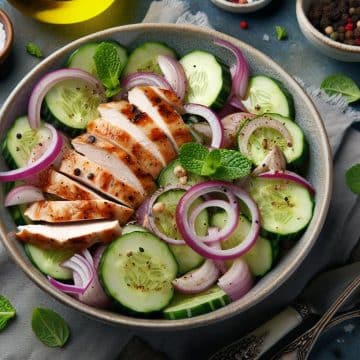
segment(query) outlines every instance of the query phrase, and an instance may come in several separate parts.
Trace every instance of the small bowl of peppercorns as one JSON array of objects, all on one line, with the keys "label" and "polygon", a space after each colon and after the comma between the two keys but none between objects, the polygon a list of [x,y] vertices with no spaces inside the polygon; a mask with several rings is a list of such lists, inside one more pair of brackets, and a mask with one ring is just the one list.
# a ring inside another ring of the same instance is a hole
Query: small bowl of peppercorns
[{"label": "small bowl of peppercorns", "polygon": [[360,62],[360,0],[297,0],[296,12],[300,28],[307,39],[322,52],[326,55],[341,61],[354,62]]},{"label": "small bowl of peppercorns", "polygon": [[211,2],[223,10],[235,13],[248,13],[253,12],[259,10],[267,5],[272,1],[270,0],[211,0]]}]

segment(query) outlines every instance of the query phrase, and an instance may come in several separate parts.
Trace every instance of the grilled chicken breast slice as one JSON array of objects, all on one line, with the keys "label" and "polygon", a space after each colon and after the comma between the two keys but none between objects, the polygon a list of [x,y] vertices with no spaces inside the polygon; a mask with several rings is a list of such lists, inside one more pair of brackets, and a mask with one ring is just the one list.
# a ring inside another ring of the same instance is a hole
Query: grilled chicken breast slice
[{"label": "grilled chicken breast slice", "polygon": [[98,109],[103,119],[114,120],[116,124],[120,123],[123,128],[134,136],[137,140],[154,154],[161,162],[164,167],[175,158],[177,154],[171,142],[166,134],[148,114],[142,112],[135,106],[126,101],[120,101],[116,102],[113,102],[101,104]]},{"label": "grilled chicken breast slice", "polygon": [[183,114],[184,112],[184,107],[182,102],[176,94],[176,93],[170,90],[160,88],[155,86],[151,86],[151,87],[163,100],[167,101],[170,105],[174,107],[174,108],[179,114]]},{"label": "grilled chicken breast slice", "polygon": [[136,190],[133,185],[127,183],[118,178],[108,170],[102,167],[85,157],[73,151],[69,151],[64,157],[60,167],[59,171],[108,196],[123,204],[132,208],[136,208],[144,201],[145,197],[142,193]]},{"label": "grilled chicken breast slice", "polygon": [[156,186],[152,176],[148,173],[144,173],[139,166],[135,158],[122,149],[118,147],[106,140],[91,134],[83,134],[73,139],[72,144],[76,151],[86,156],[90,160],[102,167],[108,170],[116,177],[127,183],[131,184],[140,192],[145,196],[151,194],[156,190]]},{"label": "grilled chicken breast slice", "polygon": [[134,211],[129,208],[113,202],[105,200],[78,200],[74,201],[41,201],[33,203],[26,209],[25,214],[31,221],[41,221],[53,223],[62,222],[70,222],[90,220],[115,219],[119,221],[120,225],[125,225],[131,217]]},{"label": "grilled chicken breast slice", "polygon": [[88,123],[87,130],[88,132],[98,137],[101,137],[113,143],[136,158],[142,171],[150,174],[155,180],[163,167],[162,162],[142,144],[138,142],[134,136],[123,128],[120,123],[103,118],[99,118]]},{"label": "grilled chicken breast slice", "polygon": [[176,150],[180,148],[182,144],[192,141],[191,133],[181,117],[172,106],[159,95],[152,87],[146,86],[136,87],[130,90],[128,94],[129,102],[136,106],[139,110],[148,114],[168,136]]},{"label": "grilled chicken breast slice", "polygon": [[113,220],[111,221],[98,221],[75,224],[59,224],[55,225],[51,224],[42,225],[36,224],[27,225],[18,227],[18,231],[16,235],[19,240],[23,242],[32,244],[45,249],[70,249],[76,251],[85,249],[96,243],[108,243],[121,234],[121,229],[118,220]]}]

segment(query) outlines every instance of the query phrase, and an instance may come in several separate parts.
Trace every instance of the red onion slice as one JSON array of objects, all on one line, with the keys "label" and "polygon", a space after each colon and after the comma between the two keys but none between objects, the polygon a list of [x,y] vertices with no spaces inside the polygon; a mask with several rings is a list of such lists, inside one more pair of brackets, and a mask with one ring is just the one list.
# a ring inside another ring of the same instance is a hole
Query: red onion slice
[{"label": "red onion slice", "polygon": [[206,290],[212,286],[216,282],[219,277],[220,273],[217,267],[212,260],[207,259],[202,266],[194,270],[187,273],[181,277],[176,279],[172,281],[173,287],[178,291],[185,294],[194,294],[199,293]]},{"label": "red onion slice", "polygon": [[105,91],[101,83],[94,77],[87,72],[79,69],[68,68],[66,69],[60,69],[49,73],[42,77],[36,85],[33,90],[30,97],[28,107],[28,113],[29,123],[32,128],[38,128],[41,123],[41,108],[43,100],[49,90],[55,85],[60,82],[67,80],[73,79],[78,80],[82,80],[88,84],[102,97],[104,101],[106,100]]},{"label": "red onion slice", "polygon": [[137,86],[154,86],[168,90],[172,90],[171,85],[161,76],[154,73],[146,72],[139,72],[128,75],[122,81],[121,85],[123,93]]},{"label": "red onion slice", "polygon": [[34,202],[43,200],[45,199],[41,189],[38,188],[34,186],[28,185],[22,185],[16,187],[9,192],[6,197],[4,202],[4,206],[7,207],[22,204]]},{"label": "red onion slice", "polygon": [[49,145],[42,155],[36,161],[21,168],[14,170],[0,172],[0,181],[12,181],[23,180],[33,176],[44,170],[50,166],[54,162],[61,151],[63,143],[63,139],[56,129],[50,124],[44,124],[50,130],[51,136],[51,141]]},{"label": "red onion slice", "polygon": [[[226,265],[224,261],[220,260],[213,260],[213,261],[215,265],[218,269],[219,270],[221,275],[224,275],[228,270]],[[218,241],[217,243],[212,243],[211,246],[212,247],[216,249],[221,250],[221,245]],[[216,227],[215,229],[218,231],[218,230]]]},{"label": "red onion slice", "polygon": [[233,95],[232,95],[227,103],[231,106],[237,109],[242,111],[243,112],[247,112],[247,110],[243,103],[242,102],[237,96]]},{"label": "red onion slice", "polygon": [[205,106],[197,104],[187,104],[183,107],[186,113],[200,116],[206,120],[209,124],[211,128],[212,135],[211,148],[219,148],[222,146],[223,138],[223,130],[222,125],[217,115],[209,108]]},{"label": "red onion slice", "polygon": [[315,188],[312,185],[309,181],[297,174],[293,172],[285,170],[286,171],[280,171],[276,172],[272,171],[261,174],[257,176],[263,178],[289,180],[295,182],[300,185],[306,188],[310,193],[314,195],[316,192]]},{"label": "red onion slice", "polygon": [[244,260],[240,259],[236,259],[233,263],[229,270],[219,279],[217,285],[224,291],[228,294],[233,301],[237,300],[244,296],[253,286],[253,279],[249,268],[247,264]]},{"label": "red onion slice", "polygon": [[150,210],[149,207],[151,197],[147,197],[140,206],[137,210],[135,215],[136,219],[136,222],[140,225],[146,228],[150,227],[149,226],[148,222],[149,218],[148,218]]},{"label": "red onion slice", "polygon": [[250,70],[249,69],[249,65],[247,60],[240,49],[234,45],[224,40],[220,39],[215,39],[214,43],[219,46],[225,48],[229,50],[234,54],[236,61],[235,65],[232,69],[232,91],[235,96],[241,98],[241,99],[245,98],[247,92],[249,77]]},{"label": "red onion slice", "polygon": [[158,64],[165,78],[172,88],[177,95],[180,100],[184,99],[187,87],[187,80],[184,69],[180,63],[174,58],[169,56],[163,55],[158,55]]}]

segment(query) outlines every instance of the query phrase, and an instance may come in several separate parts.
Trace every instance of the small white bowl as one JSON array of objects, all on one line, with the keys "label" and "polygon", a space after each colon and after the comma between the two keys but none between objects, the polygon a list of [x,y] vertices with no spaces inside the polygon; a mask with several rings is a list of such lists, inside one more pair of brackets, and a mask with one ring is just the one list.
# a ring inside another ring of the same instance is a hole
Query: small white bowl
[{"label": "small white bowl", "polygon": [[252,3],[242,4],[235,3],[225,0],[211,0],[211,2],[223,10],[235,13],[248,13],[257,11],[269,4],[272,0],[259,0]]},{"label": "small white bowl", "polygon": [[297,0],[296,7],[296,13],[299,26],[302,32],[309,42],[313,45],[320,51],[324,54],[334,59],[346,62],[360,62],[360,46],[350,45],[344,44],[331,39],[322,33],[312,25],[310,21],[307,16],[307,13],[312,3],[318,0]]}]

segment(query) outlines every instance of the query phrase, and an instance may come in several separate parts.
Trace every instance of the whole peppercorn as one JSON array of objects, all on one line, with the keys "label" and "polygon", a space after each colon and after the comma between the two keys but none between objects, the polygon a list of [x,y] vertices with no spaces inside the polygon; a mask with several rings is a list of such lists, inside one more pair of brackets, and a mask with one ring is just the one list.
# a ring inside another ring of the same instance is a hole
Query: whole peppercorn
[{"label": "whole peppercorn", "polygon": [[341,33],[345,33],[345,31],[346,31],[344,26],[341,26],[336,30]]},{"label": "whole peppercorn", "polygon": [[338,33],[338,41],[340,42],[344,42],[345,38],[345,33]]},{"label": "whole peppercorn", "polygon": [[354,15],[356,11],[357,10],[353,7],[352,6],[349,10],[349,14],[352,15]]},{"label": "whole peppercorn", "polygon": [[352,31],[353,29],[353,24],[352,23],[348,23],[345,27],[346,30],[348,31]]},{"label": "whole peppercorn", "polygon": [[360,19],[357,23],[357,28],[360,28]]},{"label": "whole peppercorn", "polygon": [[354,36],[356,39],[360,39],[360,28],[356,28],[354,31]]},{"label": "whole peppercorn", "polygon": [[331,26],[329,26],[325,28],[325,32],[328,36],[329,35],[334,32],[334,28]]},{"label": "whole peppercorn", "polygon": [[349,30],[350,31],[346,31],[345,35],[345,39],[347,40],[351,40],[353,37],[353,31]]},{"label": "whole peppercorn", "polygon": [[335,41],[337,41],[339,36],[340,35],[336,32],[332,32],[330,35],[330,38]]}]

